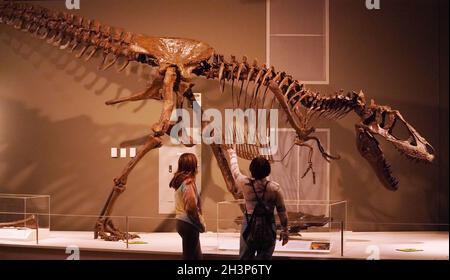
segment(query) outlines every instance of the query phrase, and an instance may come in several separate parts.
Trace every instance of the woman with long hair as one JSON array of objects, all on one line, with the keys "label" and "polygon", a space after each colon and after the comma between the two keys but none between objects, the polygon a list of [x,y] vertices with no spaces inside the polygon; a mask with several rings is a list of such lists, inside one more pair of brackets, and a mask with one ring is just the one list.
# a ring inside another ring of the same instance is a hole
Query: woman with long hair
[{"label": "woman with long hair", "polygon": [[182,239],[183,255],[183,259],[188,260],[192,260],[202,259],[202,255],[199,237],[199,233],[205,232],[205,224],[202,214],[200,198],[196,186],[196,177],[198,169],[196,156],[191,153],[183,153],[178,160],[178,168],[171,181],[169,186],[175,190],[175,208],[177,223],[177,231]]}]

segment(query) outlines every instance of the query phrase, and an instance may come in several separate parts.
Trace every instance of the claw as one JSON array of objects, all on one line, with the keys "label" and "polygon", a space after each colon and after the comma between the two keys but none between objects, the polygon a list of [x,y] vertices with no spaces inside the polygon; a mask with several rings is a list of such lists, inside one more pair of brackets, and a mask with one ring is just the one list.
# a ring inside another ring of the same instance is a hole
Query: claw
[{"label": "claw", "polygon": [[139,235],[131,233],[126,233],[117,228],[113,223],[111,219],[107,218],[100,218],[97,222],[95,228],[94,235],[94,239],[98,239],[98,237],[106,241],[116,241],[134,239],[139,238]]}]

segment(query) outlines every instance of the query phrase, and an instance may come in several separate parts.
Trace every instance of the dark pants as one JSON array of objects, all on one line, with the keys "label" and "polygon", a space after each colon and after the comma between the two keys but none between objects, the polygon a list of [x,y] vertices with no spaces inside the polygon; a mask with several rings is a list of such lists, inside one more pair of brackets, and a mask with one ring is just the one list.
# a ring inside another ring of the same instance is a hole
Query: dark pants
[{"label": "dark pants", "polygon": [[[244,218],[242,224],[240,238],[240,249],[239,253],[241,261],[242,260],[270,260],[272,257],[275,247],[275,239],[274,241],[274,245],[268,248],[262,250],[258,250],[248,247],[243,237],[243,233],[245,230],[247,226],[247,220],[244,215]],[[273,230],[276,232],[276,226],[275,221],[272,225]],[[250,219],[250,216],[247,217]]]},{"label": "dark pants", "polygon": [[181,220],[177,220],[176,226],[178,234],[182,237],[183,257],[184,260],[198,260],[202,259],[202,255],[199,237],[199,232],[197,228],[193,225],[187,222]]}]

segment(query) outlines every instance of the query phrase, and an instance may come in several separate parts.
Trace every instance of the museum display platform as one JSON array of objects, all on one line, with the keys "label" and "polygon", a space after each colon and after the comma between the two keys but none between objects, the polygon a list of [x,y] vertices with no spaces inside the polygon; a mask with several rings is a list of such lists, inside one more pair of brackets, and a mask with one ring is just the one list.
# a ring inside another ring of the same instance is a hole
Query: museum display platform
[{"label": "museum display platform", "polygon": [[[75,248],[79,248],[80,259],[181,259],[181,239],[176,232],[165,233],[141,233],[137,244],[128,244],[128,249],[125,241],[109,242],[101,240],[94,240],[92,232],[84,231],[51,231],[46,238],[37,241],[22,241],[0,240],[0,259],[67,259]],[[278,243],[274,259],[379,259],[386,260],[390,259],[425,260],[449,260],[449,236],[448,231],[417,231],[401,232],[345,232],[345,244],[342,257],[340,252],[324,253],[301,253],[295,252],[295,243],[293,238],[284,248]],[[238,249],[221,250],[218,246],[218,233],[208,232],[201,235],[201,242],[204,259],[238,259]],[[236,247],[239,240],[238,234],[228,236]],[[315,232],[313,236],[302,232],[302,239],[318,238]]]},{"label": "museum display platform", "polygon": [[[139,234],[139,239],[120,241],[106,241],[94,238],[93,226],[98,219],[96,215],[51,214],[47,196],[30,197],[20,196],[14,199],[10,196],[3,196],[5,201],[0,221],[4,223],[33,216],[33,224],[28,222],[0,227],[0,259],[79,259],[127,259],[181,259],[181,238],[176,231],[176,220],[173,216],[155,217],[125,216],[108,216],[116,226],[126,232]],[[286,201],[287,212],[292,214],[290,218],[290,240],[284,247],[277,241],[273,259],[396,259],[449,260],[449,241],[448,224],[374,223],[350,222],[347,218],[347,201]],[[242,214],[240,207],[244,202],[238,200],[217,202],[217,216],[206,221],[210,226],[209,231],[200,235],[202,250],[205,259],[238,259]],[[316,215],[305,215],[305,211]],[[18,212],[6,212],[10,209]]]}]

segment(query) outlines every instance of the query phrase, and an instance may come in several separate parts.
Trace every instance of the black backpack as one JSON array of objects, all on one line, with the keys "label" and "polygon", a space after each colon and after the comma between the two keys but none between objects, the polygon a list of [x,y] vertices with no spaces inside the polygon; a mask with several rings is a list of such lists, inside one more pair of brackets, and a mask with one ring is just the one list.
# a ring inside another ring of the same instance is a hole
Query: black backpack
[{"label": "black backpack", "polygon": [[247,226],[243,234],[243,238],[249,248],[256,250],[262,250],[267,249],[271,247],[275,244],[276,237],[276,233],[273,228],[274,218],[273,210],[271,212],[264,201],[264,198],[269,180],[265,185],[262,197],[260,199],[256,192],[254,185],[254,181],[253,180],[250,182],[256,197],[257,202],[253,211],[249,219],[246,211]]}]

